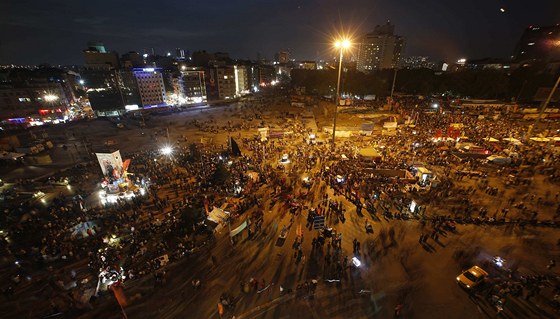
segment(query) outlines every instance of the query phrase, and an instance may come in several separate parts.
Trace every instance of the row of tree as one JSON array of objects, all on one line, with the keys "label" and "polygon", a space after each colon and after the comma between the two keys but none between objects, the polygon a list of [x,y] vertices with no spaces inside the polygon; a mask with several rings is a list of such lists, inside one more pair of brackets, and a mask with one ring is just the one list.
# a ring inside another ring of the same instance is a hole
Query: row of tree
[{"label": "row of tree", "polygon": [[[517,100],[523,102],[532,101],[535,94],[539,87],[552,87],[557,75],[544,71],[543,66],[520,67],[510,72],[502,70],[471,70],[467,69],[454,72],[438,72],[428,69],[406,69],[398,70],[395,85],[395,91],[409,94],[430,95],[450,92],[455,95],[464,97],[488,99]],[[368,95],[384,96],[389,95],[394,79],[395,70],[380,70],[367,74],[350,70],[342,73],[341,84],[341,93],[363,96]],[[292,85],[296,87],[305,87],[308,94],[329,95],[334,94],[336,89],[337,70],[313,70],[293,69],[291,73]]]}]

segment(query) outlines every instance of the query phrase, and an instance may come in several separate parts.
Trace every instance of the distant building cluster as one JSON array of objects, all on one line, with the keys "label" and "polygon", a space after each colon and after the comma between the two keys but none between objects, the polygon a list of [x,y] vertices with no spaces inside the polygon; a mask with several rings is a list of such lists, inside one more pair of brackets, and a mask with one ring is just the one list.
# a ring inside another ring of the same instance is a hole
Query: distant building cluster
[{"label": "distant building cluster", "polygon": [[[191,52],[177,47],[173,53],[157,54],[153,51],[141,53],[131,51],[120,55],[116,52],[107,50],[104,44],[99,42],[89,42],[83,53],[84,65],[60,67],[0,65],[0,121],[10,124],[24,124],[28,125],[63,122],[93,112],[99,116],[117,116],[132,110],[166,106],[180,107],[220,100],[230,100],[258,91],[264,87],[288,82],[292,69],[319,70],[336,70],[337,61],[309,60],[297,61],[291,58],[290,49],[280,49],[271,62],[258,56],[257,60],[233,60],[228,53],[199,51]],[[432,61],[426,56],[403,56],[405,41],[403,37],[395,34],[395,26],[389,22],[383,25],[376,25],[372,31],[358,38],[354,59],[345,59],[342,64],[344,70],[355,70],[366,73],[387,69],[429,69],[439,72],[450,72],[464,70],[500,70],[505,71],[532,65],[540,65],[550,72],[554,72],[560,68],[560,25],[546,26],[530,26],[524,31],[510,59],[493,58],[473,59],[462,58],[454,62]]]},{"label": "distant building cluster", "polygon": [[129,52],[120,55],[116,52],[108,50],[102,42],[89,42],[86,49],[82,52],[84,64],[80,66],[61,67],[0,65],[0,120],[7,124],[38,125],[51,122],[58,123],[92,112],[99,116],[118,116],[128,111],[165,106],[186,106],[200,104],[209,101],[236,99],[246,94],[258,91],[263,87],[270,86],[289,80],[291,69],[300,67],[300,63],[290,60],[289,50],[281,50],[276,54],[274,62],[261,59],[256,61],[231,59],[227,53],[221,52],[212,53],[204,51],[191,52],[177,48],[173,55],[169,52],[165,54]]},{"label": "distant building cluster", "polygon": [[400,68],[407,69],[435,69],[437,64],[429,60],[429,57],[425,56],[409,56],[411,57],[407,57],[403,58],[401,63]]}]

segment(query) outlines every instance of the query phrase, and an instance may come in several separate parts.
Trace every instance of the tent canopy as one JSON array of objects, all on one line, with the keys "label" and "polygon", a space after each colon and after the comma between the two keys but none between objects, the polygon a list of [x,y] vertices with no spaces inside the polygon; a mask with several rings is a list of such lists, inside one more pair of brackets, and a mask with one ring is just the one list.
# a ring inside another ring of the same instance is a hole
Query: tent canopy
[{"label": "tent canopy", "polygon": [[543,137],[534,137],[530,138],[530,140],[538,142],[549,142],[550,140],[549,138]]},{"label": "tent canopy", "polygon": [[7,152],[3,151],[5,152],[0,152],[0,160],[16,160],[21,157],[25,156],[26,154],[21,153]]},{"label": "tent canopy", "polygon": [[361,156],[368,158],[378,158],[382,156],[374,149],[372,148],[362,148],[364,149],[360,149],[359,154]]},{"label": "tent canopy", "polygon": [[208,215],[207,219],[214,222],[220,224],[218,223],[223,222],[227,220],[229,216],[229,212],[227,212],[217,207],[213,207],[213,209]]}]

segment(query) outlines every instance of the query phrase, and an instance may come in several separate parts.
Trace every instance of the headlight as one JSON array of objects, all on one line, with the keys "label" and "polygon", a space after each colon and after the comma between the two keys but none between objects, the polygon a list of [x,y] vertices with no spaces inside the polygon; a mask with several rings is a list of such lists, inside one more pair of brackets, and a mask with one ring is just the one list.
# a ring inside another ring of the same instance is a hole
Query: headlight
[{"label": "headlight", "polygon": [[470,288],[470,285],[466,285],[467,288]]},{"label": "headlight", "polygon": [[459,281],[460,281],[460,277],[456,277],[456,280]]}]

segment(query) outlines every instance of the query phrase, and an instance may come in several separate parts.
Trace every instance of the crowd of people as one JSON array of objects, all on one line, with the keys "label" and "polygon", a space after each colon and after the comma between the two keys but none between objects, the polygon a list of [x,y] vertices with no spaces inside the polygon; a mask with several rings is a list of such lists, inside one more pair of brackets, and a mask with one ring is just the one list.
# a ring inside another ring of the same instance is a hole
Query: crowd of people
[{"label": "crowd of people", "polygon": [[[133,280],[152,275],[157,284],[165,284],[165,265],[190,256],[214,240],[215,233],[205,220],[211,208],[227,206],[231,214],[226,223],[234,223],[248,216],[254,221],[248,228],[250,235],[257,235],[277,217],[264,214],[272,207],[286,207],[280,212],[291,214],[290,228],[298,216],[307,214],[307,227],[312,228],[316,217],[325,216],[326,228],[311,239],[311,253],[306,257],[302,232],[293,244],[295,264],[303,265],[310,260],[322,264],[324,278],[340,281],[351,266],[351,256],[369,259],[370,247],[362,247],[359,240],[353,239],[353,252],[345,251],[342,246],[343,233],[336,230],[336,224],[345,222],[349,214],[366,215],[365,230],[373,232],[375,220],[398,218],[432,222],[432,228],[421,235],[419,242],[424,244],[429,237],[437,242],[440,234],[455,227],[453,223],[508,223],[556,226],[560,212],[556,206],[559,193],[553,194],[560,176],[558,154],[553,147],[528,141],[520,145],[501,144],[487,141],[488,136],[500,139],[513,136],[525,141],[526,135],[518,120],[503,112],[456,112],[451,114],[419,112],[415,105],[419,102],[402,100],[397,110],[402,117],[408,116],[416,119],[414,127],[404,126],[394,135],[357,137],[332,147],[330,143],[309,143],[308,135],[313,132],[300,118],[282,122],[283,128],[292,133],[281,139],[264,141],[260,137],[245,133],[248,124],[228,122],[222,126],[211,120],[190,122],[201,132],[213,133],[224,132],[240,142],[243,155],[231,158],[227,151],[231,145],[204,146],[191,143],[176,143],[171,154],[162,154],[158,148],[125,155],[131,159],[131,182],[142,180],[145,194],[99,205],[92,186],[97,184],[90,177],[99,175],[93,161],[68,182],[77,186],[72,197],[61,193],[44,208],[32,201],[22,206],[10,207],[3,217],[8,236],[0,237],[0,248],[6,257],[16,262],[10,273],[10,281],[4,290],[8,299],[27,285],[37,285],[53,312],[74,308],[88,308],[100,293],[95,289],[100,273],[116,274],[119,281]],[[439,142],[433,140],[438,130],[446,132],[451,123],[463,124],[461,139],[507,156],[506,147],[515,159],[504,168],[487,163],[482,156],[456,149],[457,140]],[[430,167],[438,178],[421,184],[414,172],[419,163]],[[244,119],[263,123],[263,105],[246,106]],[[373,161],[359,157],[359,149],[377,147],[382,159]],[[546,191],[531,191],[529,187],[537,174],[545,175]],[[375,174],[376,170],[408,171],[408,177]],[[86,302],[66,292],[93,290]],[[256,291],[265,288],[264,279],[249,281]],[[78,236],[72,229],[87,222],[86,232]],[[507,181],[512,181],[518,192],[505,194]],[[517,285],[495,285],[515,295]],[[394,232],[382,232],[389,243],[395,241]],[[500,206],[491,205],[498,197],[502,200]],[[221,303],[230,305],[231,299],[224,297]],[[469,172],[477,171],[485,172],[477,176]],[[409,209],[414,200],[417,208]],[[423,184],[417,188],[406,187]]]}]

